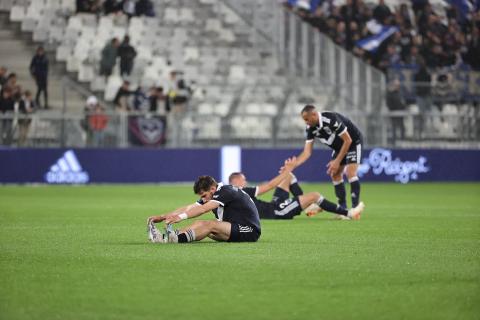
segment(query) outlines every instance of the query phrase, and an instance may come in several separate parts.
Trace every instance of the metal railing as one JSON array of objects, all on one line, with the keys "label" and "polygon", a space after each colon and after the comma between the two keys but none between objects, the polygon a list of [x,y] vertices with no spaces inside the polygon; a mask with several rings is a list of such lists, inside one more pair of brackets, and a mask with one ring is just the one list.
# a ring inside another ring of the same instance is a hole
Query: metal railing
[{"label": "metal railing", "polygon": [[[159,147],[217,147],[227,144],[237,144],[247,147],[299,147],[303,146],[305,125],[298,113],[293,114],[285,113],[277,117],[257,115],[236,115],[225,117],[214,115],[201,115],[193,113],[182,115],[170,115],[166,117],[150,113],[105,112],[100,115],[101,119],[96,118],[99,114],[91,113],[86,115],[46,111],[40,111],[29,115],[10,113],[0,114],[0,144],[5,146],[24,147],[105,147],[117,148],[138,146]],[[442,110],[432,104],[428,110],[422,110],[416,105],[406,106],[404,110],[390,111],[385,108],[378,112],[351,112],[346,115],[363,131],[366,146],[403,147],[480,148],[480,115],[479,108],[473,104],[445,105]],[[373,140],[381,142],[375,144],[369,143]]]}]

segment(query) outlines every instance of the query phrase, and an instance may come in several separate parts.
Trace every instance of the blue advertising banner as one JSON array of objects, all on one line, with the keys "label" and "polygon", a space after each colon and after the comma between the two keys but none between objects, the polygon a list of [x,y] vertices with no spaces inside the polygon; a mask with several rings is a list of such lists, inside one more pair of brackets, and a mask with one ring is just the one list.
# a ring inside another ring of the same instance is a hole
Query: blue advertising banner
[{"label": "blue advertising banner", "polygon": [[77,184],[88,183],[148,183],[171,182],[189,182],[194,180],[197,176],[206,174],[218,177],[220,162],[217,149],[200,150],[196,149],[155,150],[149,149],[76,149],[72,150],[58,149],[5,149],[0,151],[0,183],[73,183]]},{"label": "blue advertising banner", "polygon": [[[406,183],[413,181],[480,181],[480,150],[442,150],[420,149],[400,149],[396,150],[376,148],[363,151],[362,160],[358,173],[363,181],[393,182]],[[282,164],[283,159],[300,154],[301,150],[287,149],[270,150],[242,149],[242,169],[247,174],[247,178],[252,181],[264,181],[271,178]],[[326,166],[331,158],[331,150],[314,150],[310,159],[295,171],[296,176],[302,181],[313,182],[323,182],[330,181],[330,177],[326,173]]]},{"label": "blue advertising banner", "polygon": [[[286,158],[299,154],[301,150],[297,149],[242,149],[235,152],[229,157],[222,156],[221,149],[4,149],[0,149],[0,183],[39,183],[62,184],[107,183],[150,183],[173,182],[191,182],[201,175],[210,175],[221,180],[222,173],[225,178],[229,173],[224,169],[234,167],[242,170],[250,181],[266,181],[275,176]],[[480,150],[426,150],[422,149],[398,150],[377,148],[364,151],[358,173],[363,181],[396,182],[400,183],[440,181],[473,181],[480,182]],[[326,165],[330,160],[331,152],[324,149],[314,150],[312,157],[294,172],[304,182],[326,182],[331,180],[326,173]]]}]

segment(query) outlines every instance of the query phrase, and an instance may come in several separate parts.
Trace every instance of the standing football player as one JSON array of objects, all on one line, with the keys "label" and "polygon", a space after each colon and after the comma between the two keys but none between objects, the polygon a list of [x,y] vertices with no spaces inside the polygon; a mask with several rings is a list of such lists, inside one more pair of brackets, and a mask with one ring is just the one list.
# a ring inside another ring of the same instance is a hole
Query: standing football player
[{"label": "standing football player", "polygon": [[343,177],[344,171],[350,184],[352,208],[359,206],[364,207],[364,203],[360,201],[360,183],[357,175],[358,167],[361,161],[362,143],[363,139],[360,130],[347,117],[335,112],[320,112],[312,105],[307,105],[301,110],[301,115],[306,124],[306,140],[303,152],[297,158],[297,167],[309,159],[313,150],[314,139],[316,138],[321,142],[333,149],[331,160],[327,165],[327,172],[330,176],[335,190],[339,205],[347,209],[346,198],[346,192]]}]

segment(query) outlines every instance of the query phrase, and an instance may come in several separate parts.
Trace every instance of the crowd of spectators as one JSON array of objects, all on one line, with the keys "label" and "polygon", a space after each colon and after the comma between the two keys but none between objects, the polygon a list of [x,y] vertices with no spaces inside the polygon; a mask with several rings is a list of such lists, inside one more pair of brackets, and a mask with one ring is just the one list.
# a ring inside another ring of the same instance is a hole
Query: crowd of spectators
[{"label": "crowd of spectators", "polygon": [[[452,67],[467,65],[476,70],[480,70],[480,42],[479,38],[480,30],[480,9],[473,4],[469,10],[457,7],[454,2],[444,8],[444,12],[435,12],[428,0],[414,0],[409,3],[400,1],[393,11],[381,0],[374,6],[367,4],[362,0],[347,0],[343,6],[333,6],[333,0],[297,1],[285,1],[286,7],[294,11],[310,24],[333,39],[336,44],[348,50],[384,71],[389,67],[399,65],[417,64],[419,59],[423,59],[429,68]],[[376,35],[386,27],[396,27],[395,32],[387,39],[375,50],[366,50],[358,46],[358,41]]]},{"label": "crowd of spectators", "polygon": [[76,3],[77,13],[93,13],[98,15],[105,14],[103,15],[116,14],[125,14],[129,18],[136,16],[145,16],[154,17],[155,13],[154,6],[151,0],[77,0]]},{"label": "crowd of spectators", "polygon": [[[25,90],[17,81],[17,74],[4,66],[0,66],[0,115],[2,118],[0,121],[0,145],[12,145],[15,136],[17,136],[17,143],[20,147],[25,145],[31,121],[29,115],[39,109],[39,90],[34,101],[31,90]],[[33,58],[30,66],[30,70],[39,88],[45,92],[46,88],[46,80],[48,69],[42,69],[45,65],[45,60],[38,55],[39,50],[37,48],[37,52]],[[44,104],[44,108],[48,105]]]},{"label": "crowd of spectators", "polygon": [[114,105],[117,110],[141,112],[149,112],[161,115],[166,115],[171,112],[174,114],[183,114],[185,110],[192,93],[192,89],[188,86],[180,73],[176,71],[172,71],[166,88],[162,86],[153,86],[146,90],[142,85],[135,88],[131,88],[131,84],[128,80],[124,80],[121,86],[118,90],[113,101]]}]

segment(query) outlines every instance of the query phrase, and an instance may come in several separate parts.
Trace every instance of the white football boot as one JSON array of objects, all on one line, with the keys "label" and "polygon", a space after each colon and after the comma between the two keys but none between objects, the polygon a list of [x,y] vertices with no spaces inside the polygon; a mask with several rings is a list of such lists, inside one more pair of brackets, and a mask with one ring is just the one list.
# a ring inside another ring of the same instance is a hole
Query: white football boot
[{"label": "white football boot", "polygon": [[365,207],[364,203],[362,202],[360,202],[356,207],[349,209],[348,216],[350,218],[354,220],[359,220],[363,211]]},{"label": "white football boot", "polygon": [[149,240],[153,243],[164,243],[163,234],[160,233],[153,222],[149,222],[147,226],[148,236]]},{"label": "white football boot", "polygon": [[166,242],[171,243],[178,243],[178,230],[174,230],[172,224],[167,224],[165,231],[165,236],[166,234],[165,240]]}]

